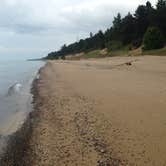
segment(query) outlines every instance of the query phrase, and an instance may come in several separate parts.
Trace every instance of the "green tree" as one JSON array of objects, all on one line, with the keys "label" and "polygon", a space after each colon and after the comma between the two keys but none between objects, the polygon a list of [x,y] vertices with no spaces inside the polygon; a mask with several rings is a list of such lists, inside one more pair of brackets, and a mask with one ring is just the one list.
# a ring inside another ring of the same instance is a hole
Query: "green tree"
[{"label": "green tree", "polygon": [[121,14],[119,12],[115,18],[114,16],[113,24],[113,28],[118,30],[119,29],[120,29],[122,19],[121,18]]},{"label": "green tree", "polygon": [[163,34],[165,38],[165,42],[166,40],[166,0],[158,0],[158,2],[156,6],[157,7],[155,19],[156,26],[158,26]]},{"label": "green tree", "polygon": [[147,7],[144,5],[139,5],[136,11],[135,12],[136,23],[137,31],[137,38],[142,38],[145,32],[146,31],[149,24],[148,19]]},{"label": "green tree", "polygon": [[121,26],[122,20],[121,15],[119,12],[116,17],[114,17],[112,29],[112,40],[121,40]]},{"label": "green tree", "polygon": [[126,16],[122,19],[122,23],[120,24],[122,24],[121,31],[121,36],[123,44],[127,44],[132,42],[134,40],[136,31],[135,24],[135,19],[129,12],[127,16]]},{"label": "green tree", "polygon": [[164,9],[166,6],[166,0],[158,0],[157,5],[156,4],[157,10],[159,10]]},{"label": "green tree", "polygon": [[163,47],[164,45],[164,41],[161,33],[159,29],[155,27],[152,27],[148,28],[148,29],[145,34],[144,37],[143,43],[144,45],[143,49],[145,50],[158,49]]}]

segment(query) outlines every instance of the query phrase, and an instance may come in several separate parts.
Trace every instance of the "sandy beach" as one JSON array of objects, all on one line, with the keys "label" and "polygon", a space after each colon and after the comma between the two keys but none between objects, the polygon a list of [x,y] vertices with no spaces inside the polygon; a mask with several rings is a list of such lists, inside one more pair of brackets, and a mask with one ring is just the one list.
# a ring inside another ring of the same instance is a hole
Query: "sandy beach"
[{"label": "sandy beach", "polygon": [[[128,166],[166,166],[166,160],[166,100],[166,57],[148,56],[140,57],[118,57],[86,60],[74,61],[49,61],[40,72],[40,79],[36,81],[34,93],[34,111],[29,115],[30,126],[24,136],[27,139],[22,139],[24,146],[17,149],[17,153],[13,152],[1,161],[2,165],[12,166],[15,157],[16,166],[66,166],[64,165],[73,166],[117,166],[121,165]],[[19,137],[14,138],[19,140]],[[128,65],[130,61],[131,65]]]}]

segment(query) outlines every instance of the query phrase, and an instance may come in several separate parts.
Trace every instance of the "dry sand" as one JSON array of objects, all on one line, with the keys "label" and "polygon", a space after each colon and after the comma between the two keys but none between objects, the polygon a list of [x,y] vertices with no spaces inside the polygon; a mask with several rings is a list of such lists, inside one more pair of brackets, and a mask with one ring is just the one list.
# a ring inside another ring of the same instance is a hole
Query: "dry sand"
[{"label": "dry sand", "polygon": [[[48,62],[44,69],[41,70],[41,76],[38,82],[38,97],[36,100],[38,112],[30,140],[29,147],[26,151],[27,165],[32,166],[98,166],[116,166],[120,165],[155,166],[166,166],[166,57],[145,56],[143,57],[124,57],[106,58],[98,60],[64,61],[56,61]],[[125,62],[132,62],[132,65],[126,65]]]}]

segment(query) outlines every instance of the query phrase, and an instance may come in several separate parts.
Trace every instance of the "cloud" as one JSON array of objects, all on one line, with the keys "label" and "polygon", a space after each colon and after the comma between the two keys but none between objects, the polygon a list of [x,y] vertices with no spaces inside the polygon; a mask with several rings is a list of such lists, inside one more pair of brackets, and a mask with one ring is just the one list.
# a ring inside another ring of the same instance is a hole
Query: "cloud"
[{"label": "cloud", "polygon": [[81,1],[77,0],[68,2],[65,2],[68,0],[63,0],[60,2],[56,0],[48,0],[50,1],[42,0],[1,0],[0,13],[0,27],[1,27],[20,33],[34,33],[51,30],[55,29],[57,31],[68,31],[75,30],[86,31],[90,28],[95,29],[99,27],[104,27],[111,24],[113,16],[115,16],[117,12],[122,12],[120,13],[125,14],[129,11],[135,9],[140,0],[129,1],[125,0],[118,1],[110,0],[96,0],[86,1],[88,0]]},{"label": "cloud", "polygon": [[[113,18],[119,11],[123,16],[129,11],[134,11],[138,4],[146,3],[146,0],[133,0],[135,1],[127,0],[116,1],[114,0],[72,0],[60,0],[62,1],[54,0],[1,0],[0,5],[0,45],[4,48],[10,48],[9,53],[15,47],[19,50],[18,48],[23,46],[25,50],[33,50],[34,47],[37,48],[39,53],[45,48],[45,52],[48,51],[59,48],[63,43],[69,43],[75,41],[78,36],[81,38],[88,36],[90,31],[95,32],[101,29],[105,29],[111,26]],[[21,48],[20,48],[20,52],[23,52]],[[156,2],[153,0],[153,4]],[[1,48],[0,51],[1,54]]]}]

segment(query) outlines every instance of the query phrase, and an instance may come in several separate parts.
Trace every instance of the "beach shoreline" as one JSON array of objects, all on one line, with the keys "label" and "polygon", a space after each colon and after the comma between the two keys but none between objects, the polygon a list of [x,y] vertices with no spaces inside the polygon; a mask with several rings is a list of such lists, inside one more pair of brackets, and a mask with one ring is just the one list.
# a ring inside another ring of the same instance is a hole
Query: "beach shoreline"
[{"label": "beach shoreline", "polygon": [[[15,165],[20,166],[30,166],[35,165],[33,160],[36,160],[35,158],[36,158],[32,144],[31,144],[33,139],[32,136],[35,128],[38,128],[38,121],[43,120],[39,117],[42,113],[41,109],[39,112],[39,108],[43,100],[39,93],[39,86],[41,79],[39,78],[35,78],[32,84],[31,92],[33,96],[33,109],[28,115],[25,121],[21,127],[13,134],[10,136],[7,142],[7,145],[5,149],[1,159],[0,160],[0,164],[3,166],[11,166]],[[93,159],[97,162],[95,163],[100,165],[107,164],[111,163],[116,165],[125,162],[110,156],[111,152],[107,150],[107,146],[103,137],[102,139],[98,134],[95,136],[91,135],[94,133],[89,133],[89,136],[90,136],[94,137],[89,140],[89,138],[83,139],[84,145],[86,141],[90,142],[87,144],[91,144],[92,148],[90,148],[98,157]],[[40,69],[38,73],[40,75],[44,69],[52,63],[48,62],[47,62],[45,66]],[[78,123],[77,129],[81,133],[79,133],[83,138],[82,130],[79,126],[79,124]],[[85,118],[84,115],[78,115],[78,118]],[[52,161],[48,160],[47,164],[49,165]],[[88,161],[84,161],[86,165],[90,162],[87,160]],[[36,165],[37,165],[41,162],[37,160]],[[82,98],[84,100],[80,102],[85,102],[86,99]],[[75,123],[77,123],[77,120],[80,121],[76,118]],[[71,161],[72,164],[76,163],[72,161]],[[77,111],[75,115],[79,114]],[[45,151],[45,148],[41,150]],[[57,154],[58,157],[61,154]],[[82,97],[80,96],[80,100],[81,100]],[[92,119],[92,121],[95,120],[96,119]],[[35,144],[36,146],[36,142],[33,142]],[[81,162],[79,160],[77,162]],[[70,150],[72,151],[71,147]],[[92,116],[94,115],[89,115]],[[95,134],[97,133],[96,131]],[[92,158],[94,157],[93,155]],[[63,159],[62,160],[64,163]]]},{"label": "beach shoreline", "polygon": [[31,102],[32,106],[32,110],[28,113],[21,125],[20,124],[16,131],[16,132],[13,133],[7,136],[5,136],[4,141],[5,146],[2,149],[2,153],[0,159],[0,165],[7,166],[14,166],[12,165],[23,166],[27,162],[25,158],[26,154],[26,151],[29,147],[29,142],[31,135],[31,133],[33,129],[33,125],[35,125],[35,117],[37,113],[37,102],[36,102],[38,94],[38,90],[37,86],[39,79],[41,70],[45,67],[41,67],[38,71],[37,74],[33,80],[31,85],[30,92],[32,96],[32,100]]},{"label": "beach shoreline", "polygon": [[32,89],[34,109],[29,115],[26,121],[22,127],[13,137],[9,143],[6,153],[1,161],[3,166],[15,165],[20,166],[57,165],[61,166],[66,165],[70,166],[79,165],[89,166],[94,165],[100,166],[111,165],[143,165],[156,166],[165,164],[165,155],[166,150],[165,141],[165,110],[166,106],[165,101],[166,94],[165,87],[166,80],[165,75],[165,69],[166,57],[143,56],[139,57],[120,57],[74,61],[48,61],[44,67],[39,70],[40,78],[33,81]]}]

